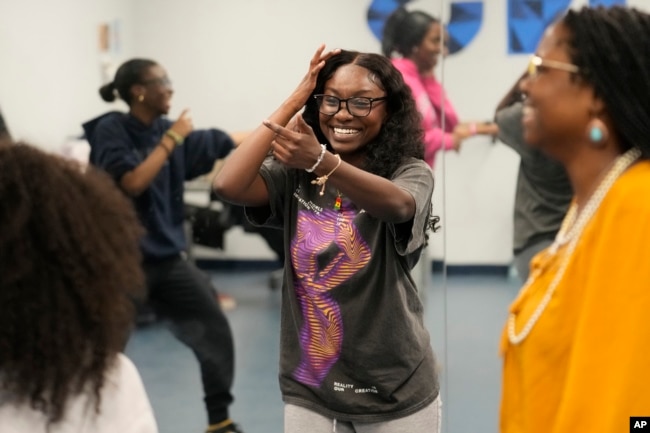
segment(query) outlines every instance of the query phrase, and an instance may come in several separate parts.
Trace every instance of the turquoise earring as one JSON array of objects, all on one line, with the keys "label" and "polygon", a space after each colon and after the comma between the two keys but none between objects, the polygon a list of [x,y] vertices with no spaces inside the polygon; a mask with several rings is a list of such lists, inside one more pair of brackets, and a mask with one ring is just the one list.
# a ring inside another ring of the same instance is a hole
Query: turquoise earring
[{"label": "turquoise earring", "polygon": [[589,137],[591,142],[598,143],[602,141],[603,141],[604,135],[604,131],[597,126],[595,125],[590,127],[589,133]]},{"label": "turquoise earring", "polygon": [[608,138],[608,131],[606,126],[601,120],[597,118],[593,118],[589,123],[587,129],[587,133],[589,141],[594,147],[600,147],[604,145]]}]

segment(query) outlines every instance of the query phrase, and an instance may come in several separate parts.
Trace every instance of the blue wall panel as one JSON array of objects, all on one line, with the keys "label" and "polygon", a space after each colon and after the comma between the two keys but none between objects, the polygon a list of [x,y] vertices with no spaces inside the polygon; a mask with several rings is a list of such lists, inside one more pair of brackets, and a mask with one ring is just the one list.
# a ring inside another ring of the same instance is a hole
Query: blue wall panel
[{"label": "blue wall panel", "polygon": [[[571,0],[508,0],[507,9],[507,20],[508,54],[529,54],[534,52],[543,34],[544,29],[570,7]],[[449,45],[450,54],[457,53],[469,45],[478,33],[482,24],[484,13],[484,1],[449,1],[451,10],[450,21],[446,24],[450,38]],[[407,4],[414,0],[372,0],[367,13],[368,25],[377,39],[381,40],[384,24],[389,15],[400,6]],[[604,6],[625,5],[627,0],[590,0],[589,5],[593,7]]]}]

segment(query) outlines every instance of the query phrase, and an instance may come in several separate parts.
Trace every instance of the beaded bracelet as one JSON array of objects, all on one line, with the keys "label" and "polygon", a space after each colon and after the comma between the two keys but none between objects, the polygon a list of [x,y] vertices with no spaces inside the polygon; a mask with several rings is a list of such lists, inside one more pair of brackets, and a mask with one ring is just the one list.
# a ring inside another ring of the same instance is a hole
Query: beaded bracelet
[{"label": "beaded bracelet", "polygon": [[326,150],[326,146],[325,144],[321,144],[321,151],[314,165],[310,168],[309,169],[305,169],[306,172],[310,173],[314,171],[322,161],[324,157]]},{"label": "beaded bracelet", "polygon": [[184,141],[184,137],[172,129],[170,127],[165,133],[165,135],[169,136],[174,142],[177,146],[178,146],[182,145]]},{"label": "beaded bracelet", "polygon": [[334,155],[338,160],[338,161],[336,165],[328,174],[318,177],[314,180],[311,181],[311,184],[316,184],[322,187],[320,191],[318,195],[322,196],[324,195],[325,185],[328,179],[333,173],[336,169],[338,169],[341,164],[341,159],[340,155],[336,154]]}]

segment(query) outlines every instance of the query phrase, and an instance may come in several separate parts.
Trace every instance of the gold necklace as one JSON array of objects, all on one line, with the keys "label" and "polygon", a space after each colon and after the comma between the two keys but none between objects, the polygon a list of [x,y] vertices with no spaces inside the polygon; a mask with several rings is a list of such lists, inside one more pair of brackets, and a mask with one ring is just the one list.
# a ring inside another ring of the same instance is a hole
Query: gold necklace
[{"label": "gold necklace", "polygon": [[[520,344],[529,334],[549,303],[566,270],[571,256],[577,245],[580,235],[587,224],[597,211],[603,199],[614,183],[626,169],[636,161],[641,155],[641,151],[637,148],[632,148],[616,159],[613,165],[590,198],[582,211],[578,215],[577,204],[573,202],[552,245],[547,250],[547,254],[555,254],[559,248],[568,243],[567,249],[562,258],[561,264],[538,306],[526,323],[519,334],[516,334],[515,328],[516,314],[512,313],[508,316],[507,330],[510,343],[514,345]],[[527,290],[541,271],[531,274],[521,291]]]}]

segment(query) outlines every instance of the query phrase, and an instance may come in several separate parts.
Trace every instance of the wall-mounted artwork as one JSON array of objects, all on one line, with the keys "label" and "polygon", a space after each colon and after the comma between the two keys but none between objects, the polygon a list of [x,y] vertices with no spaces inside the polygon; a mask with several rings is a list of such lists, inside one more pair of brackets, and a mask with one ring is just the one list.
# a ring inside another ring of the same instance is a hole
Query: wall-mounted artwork
[{"label": "wall-mounted artwork", "polygon": [[100,71],[102,82],[107,82],[111,80],[114,74],[114,59],[121,53],[121,22],[118,18],[109,22],[103,22],[98,25],[98,48],[100,56]]},{"label": "wall-mounted artwork", "polygon": [[[508,52],[511,54],[530,54],[534,52],[545,28],[571,6],[571,0],[509,0],[507,9],[508,17]],[[626,0],[591,0],[587,3],[592,7],[601,6],[626,5]]]},{"label": "wall-mounted artwork", "polygon": [[[529,54],[534,52],[545,28],[571,6],[572,0],[508,0],[507,9],[507,20],[508,54]],[[472,42],[478,34],[482,24],[484,15],[484,0],[479,1],[449,1],[450,13],[449,20],[446,24],[449,35],[449,54],[453,54],[462,50]],[[413,0],[372,0],[367,13],[367,20],[369,28],[377,39],[381,40],[385,21],[391,13],[399,7],[414,2]],[[603,6],[625,5],[627,0],[591,0],[587,3],[592,7]]]}]

